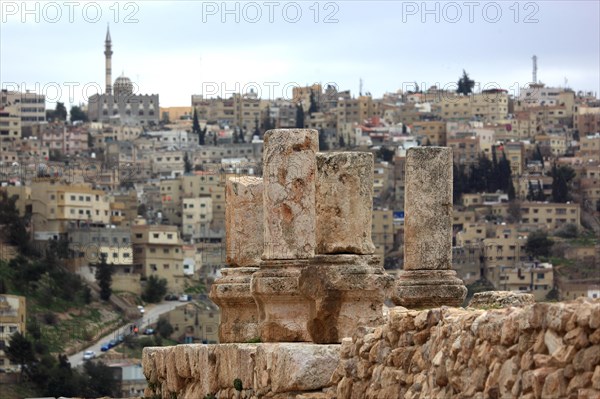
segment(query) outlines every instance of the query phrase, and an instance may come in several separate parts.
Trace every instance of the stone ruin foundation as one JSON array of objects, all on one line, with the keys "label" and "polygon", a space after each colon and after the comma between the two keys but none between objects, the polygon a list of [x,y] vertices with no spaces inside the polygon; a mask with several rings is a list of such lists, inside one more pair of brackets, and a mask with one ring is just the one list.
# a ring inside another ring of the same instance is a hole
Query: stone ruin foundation
[{"label": "stone ruin foundation", "polygon": [[[530,296],[503,293],[478,295],[469,309],[446,307],[462,305],[467,290],[451,268],[452,157],[450,148],[432,147],[414,148],[407,151],[406,172],[405,265],[396,282],[384,271],[375,255],[371,237],[373,158],[371,153],[349,152],[318,153],[318,135],[314,129],[269,130],[264,136],[264,178],[248,177],[229,178],[226,189],[227,267],[211,288],[210,296],[221,308],[220,344],[145,348],[143,354],[144,373],[149,382],[146,397],[199,399],[214,393],[219,398],[461,398],[600,398],[600,301],[581,301],[568,304],[535,304]],[[397,306],[384,315],[383,300],[389,296]]]},{"label": "stone ruin foundation", "polygon": [[221,307],[220,339],[222,343],[247,342],[258,339],[262,342],[292,342],[339,343],[358,326],[375,326],[383,321],[383,303],[386,292],[392,287],[393,278],[384,273],[374,252],[371,234],[373,171],[373,156],[369,153],[352,152],[318,153],[318,134],[316,130],[302,129],[268,131],[264,138],[264,178],[234,177],[227,180],[226,201],[227,262],[230,267],[223,270],[223,278],[216,281],[211,290],[211,298]]}]

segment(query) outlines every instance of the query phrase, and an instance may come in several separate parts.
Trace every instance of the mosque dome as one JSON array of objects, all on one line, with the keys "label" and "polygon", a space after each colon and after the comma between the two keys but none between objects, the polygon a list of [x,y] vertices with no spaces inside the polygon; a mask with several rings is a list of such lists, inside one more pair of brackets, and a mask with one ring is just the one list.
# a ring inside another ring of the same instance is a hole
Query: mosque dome
[{"label": "mosque dome", "polygon": [[115,96],[116,95],[132,95],[133,93],[133,85],[132,81],[128,78],[124,76],[119,76],[115,81],[113,87]]}]

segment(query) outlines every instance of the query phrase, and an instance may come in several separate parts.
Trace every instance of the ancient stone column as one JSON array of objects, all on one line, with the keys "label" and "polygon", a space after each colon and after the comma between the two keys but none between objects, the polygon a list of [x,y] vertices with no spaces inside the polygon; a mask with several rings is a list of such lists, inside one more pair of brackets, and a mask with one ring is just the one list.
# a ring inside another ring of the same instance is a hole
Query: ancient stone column
[{"label": "ancient stone column", "polygon": [[276,129],[265,132],[263,152],[263,175],[265,184],[264,207],[265,244],[263,258],[267,260],[296,259],[306,259],[315,255],[315,198],[316,152],[318,148],[318,131],[309,129]]},{"label": "ancient stone column", "polygon": [[360,152],[330,152],[317,154],[316,216],[316,229],[317,253],[322,254],[373,254],[375,249],[371,237],[374,163],[372,153]]},{"label": "ancient stone column", "polygon": [[221,308],[221,321],[219,329],[219,339],[221,343],[244,342],[257,339],[259,335],[258,326],[258,310],[250,288],[252,274],[257,271],[263,249],[263,183],[262,178],[246,176],[237,176],[228,178],[226,186],[226,261],[229,267],[221,270],[222,276],[211,287],[210,298]]},{"label": "ancient stone column", "polygon": [[386,290],[393,285],[393,278],[385,274],[378,257],[373,255],[374,247],[371,237],[373,183],[374,166],[372,153],[350,152],[317,153],[316,212],[316,223],[317,255],[302,269],[300,277],[300,291],[311,300],[311,313],[307,327],[312,340],[317,343],[339,343],[345,337],[349,337],[358,326],[375,326],[384,322],[382,308]]},{"label": "ancient stone column", "polygon": [[452,194],[453,170],[451,147],[419,147],[408,149],[406,159],[405,192],[405,229],[404,270],[399,273],[393,300],[397,305],[414,308],[461,305],[466,295],[467,290],[462,281],[456,277],[456,272],[451,270],[452,258]]},{"label": "ancient stone column", "polygon": [[309,129],[274,129],[266,132],[264,138],[263,161],[264,195],[264,237],[265,241],[260,270],[252,276],[252,293],[258,305],[260,325],[260,337],[263,342],[311,341],[306,325],[309,317],[310,303],[299,290],[299,277],[302,269],[314,255],[316,246],[315,229],[316,220],[315,205],[316,152],[318,148],[318,131]]}]

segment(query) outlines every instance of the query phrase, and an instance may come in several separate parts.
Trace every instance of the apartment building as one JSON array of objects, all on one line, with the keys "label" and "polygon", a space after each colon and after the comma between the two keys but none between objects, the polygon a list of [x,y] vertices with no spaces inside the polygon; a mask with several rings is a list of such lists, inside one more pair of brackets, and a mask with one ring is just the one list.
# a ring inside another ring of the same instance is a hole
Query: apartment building
[{"label": "apartment building", "polygon": [[178,293],[183,292],[186,286],[186,277],[184,273],[184,262],[183,243],[179,236],[179,232],[177,226],[161,225],[152,225],[141,224],[132,226],[131,230],[133,247],[133,254],[134,264],[141,266],[142,277],[147,278],[153,276],[167,280],[169,292],[174,292]]},{"label": "apartment building", "polygon": [[474,134],[470,136],[461,138],[447,138],[447,146],[452,148],[453,160],[455,164],[468,166],[477,163],[481,153],[480,138]]},{"label": "apartment building", "polygon": [[514,178],[522,175],[525,168],[525,163],[526,159],[525,154],[525,145],[520,142],[508,142],[503,145],[500,149],[505,154],[508,161],[510,162],[511,174]]},{"label": "apartment building", "polygon": [[501,290],[521,292],[526,292],[532,294],[536,301],[544,301],[547,295],[554,286],[554,272],[552,264],[548,263],[525,263],[521,266],[517,267],[501,267],[499,273],[499,284],[494,284],[497,289]]},{"label": "apartment building", "polygon": [[454,246],[452,249],[452,269],[456,271],[459,278],[461,278],[466,285],[470,284],[478,280],[484,276],[484,248],[482,243],[476,243],[459,246]]},{"label": "apartment building", "polygon": [[372,239],[375,246],[375,254],[381,256],[383,262],[384,256],[394,248],[395,234],[393,215],[393,211],[388,209],[373,209],[372,220]]},{"label": "apartment building", "polygon": [[109,224],[111,215],[109,199],[103,191],[94,189],[88,184],[67,184],[55,182],[48,178],[34,178],[30,187],[15,187],[14,190],[20,190],[18,206],[31,215],[31,227],[34,239],[44,241],[51,239],[57,239],[62,235],[66,234],[71,223],[92,223],[104,225]]},{"label": "apartment building", "polygon": [[377,115],[376,106],[371,96],[362,96],[362,95],[357,98],[343,98],[338,100],[336,109],[337,119],[337,126],[347,123],[363,123],[363,121]]},{"label": "apartment building", "polygon": [[446,142],[447,138],[446,133],[446,122],[442,121],[420,121],[412,123],[411,132],[414,136],[422,136],[426,139],[421,142],[425,144],[428,140],[431,145],[436,146],[446,146]]},{"label": "apartment building", "polygon": [[600,128],[597,133],[593,134],[586,135],[580,136],[580,148],[576,156],[586,159],[584,160],[592,160],[600,163]]},{"label": "apartment building", "polygon": [[568,203],[564,204],[554,203],[523,202],[521,206],[522,216],[522,222],[525,223],[544,224],[548,230],[554,230],[559,228],[568,223],[570,224],[574,224],[579,228],[581,228],[580,204]]},{"label": "apartment building", "polygon": [[600,107],[591,107],[579,105],[575,107],[575,112],[573,116],[573,125],[574,129],[578,131],[580,138],[588,135],[592,135],[600,132]]},{"label": "apartment building", "polygon": [[184,174],[185,164],[183,151],[166,151],[162,152],[158,152],[152,156],[151,166],[153,175],[163,178],[175,178]]},{"label": "apartment building", "polygon": [[27,318],[26,315],[26,298],[22,296],[3,294],[0,297],[0,368],[4,371],[17,371],[18,364],[11,362],[6,355],[5,350],[9,345],[11,336],[17,332],[25,334]]},{"label": "apartment building", "polygon": [[469,120],[474,119],[490,123],[507,120],[508,112],[508,92],[505,90],[485,90],[481,93],[473,94],[466,96],[449,96],[445,95],[440,97],[438,103],[436,100],[436,113],[445,120]]},{"label": "apartment building", "polygon": [[129,227],[118,227],[113,225],[99,226],[95,225],[70,223],[67,232],[69,248],[75,258],[83,258],[86,264],[95,265],[99,263],[101,256],[105,256],[107,264],[114,266],[131,266],[133,263],[133,253],[131,241],[131,231]]},{"label": "apartment building", "polygon": [[8,139],[13,141],[17,140],[21,138],[21,119],[16,106],[2,106],[0,109],[0,140],[3,141]]},{"label": "apartment building", "polygon": [[0,107],[13,106],[15,107],[15,114],[19,116],[21,121],[21,126],[27,126],[33,124],[46,122],[45,103],[45,96],[40,94],[33,93],[28,90],[24,93],[15,91],[9,91],[5,89],[0,91]]},{"label": "apartment building", "polygon": [[212,221],[212,199],[209,195],[204,197],[200,197],[184,198],[182,201],[183,208],[182,235],[184,239],[197,241],[206,236],[210,228]]}]

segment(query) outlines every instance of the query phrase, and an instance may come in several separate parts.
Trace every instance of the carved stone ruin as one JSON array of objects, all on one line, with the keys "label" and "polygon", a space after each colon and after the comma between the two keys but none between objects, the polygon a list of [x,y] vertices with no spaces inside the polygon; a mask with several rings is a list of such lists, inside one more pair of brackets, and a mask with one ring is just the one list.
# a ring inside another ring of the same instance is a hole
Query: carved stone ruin
[{"label": "carved stone ruin", "polygon": [[221,323],[219,327],[219,339],[221,343],[238,342],[246,342],[255,339],[259,336],[258,325],[258,313],[256,303],[250,292],[251,276],[257,271],[263,249],[263,178],[245,177],[230,177],[226,183],[226,260],[229,267],[221,270],[223,277],[217,280],[211,287],[210,298],[221,308]]},{"label": "carved stone ruin", "polygon": [[418,147],[407,150],[405,173],[405,215],[404,270],[399,273],[395,292],[392,299],[396,305],[412,308],[436,307],[444,305],[449,306],[460,306],[464,300],[467,290],[463,283],[451,269],[452,259],[452,155],[451,148],[443,147]]},{"label": "carved stone ruin", "polygon": [[[350,152],[318,153],[318,132],[310,129],[274,129],[264,134],[263,179],[246,177],[228,180],[226,193],[227,259],[229,266],[211,288],[211,297],[222,309],[220,342],[245,342],[257,338],[264,342],[296,342],[339,343],[360,326],[374,326],[383,323],[383,303],[395,280],[383,271],[371,240],[373,182],[373,157],[372,153]],[[452,157],[450,148],[427,147],[408,150],[406,166],[405,270],[400,273],[392,298],[396,304],[408,307],[423,307],[461,304],[467,290],[451,268]]]},{"label": "carved stone ruin", "polygon": [[316,217],[315,202],[316,182],[316,153],[318,149],[318,131],[308,129],[274,129],[266,132],[264,136],[263,162],[264,194],[264,250],[259,271],[254,274],[252,281],[252,293],[258,305],[260,325],[260,338],[264,342],[312,341],[306,327],[309,319],[310,302],[299,290],[299,277],[302,269],[314,255],[316,243],[315,233]]}]

